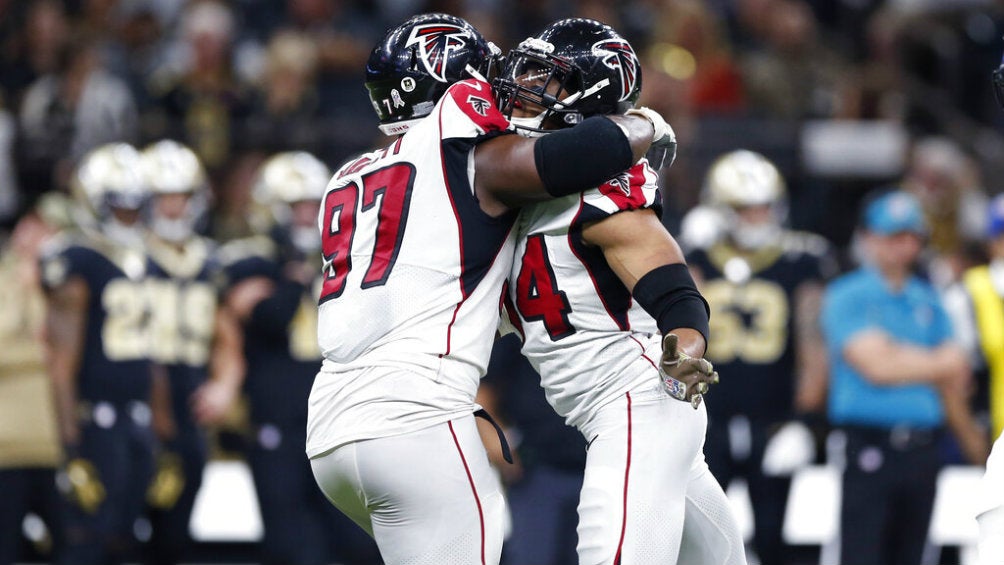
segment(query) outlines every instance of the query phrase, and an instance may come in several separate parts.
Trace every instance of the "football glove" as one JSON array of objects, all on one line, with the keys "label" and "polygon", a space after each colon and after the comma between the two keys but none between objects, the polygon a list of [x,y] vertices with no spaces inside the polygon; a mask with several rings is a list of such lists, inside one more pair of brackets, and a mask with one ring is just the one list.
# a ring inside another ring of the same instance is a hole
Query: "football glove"
[{"label": "football glove", "polygon": [[98,472],[91,461],[78,457],[73,457],[65,464],[60,474],[58,483],[63,494],[70,500],[84,511],[90,514],[95,514],[106,497],[106,491]]},{"label": "football glove", "polygon": [[146,496],[148,504],[152,507],[163,510],[168,510],[174,507],[183,492],[185,484],[185,477],[181,459],[177,453],[166,451],[159,454],[157,461],[157,467],[153,479],[148,487]]},{"label": "football glove", "polygon": [[678,400],[690,402],[694,410],[698,408],[703,399],[703,395],[708,392],[710,384],[718,384],[719,378],[711,363],[705,359],[692,357],[678,349],[678,335],[669,332],[663,339],[663,352],[660,362],[660,374],[665,388],[670,395]]},{"label": "football glove", "polygon": [[658,112],[647,107],[631,108],[625,112],[625,115],[637,115],[649,121],[654,126],[654,132],[652,140],[652,147],[671,149],[672,158],[667,156],[666,166],[672,163],[672,159],[675,159],[677,140],[673,129]]}]

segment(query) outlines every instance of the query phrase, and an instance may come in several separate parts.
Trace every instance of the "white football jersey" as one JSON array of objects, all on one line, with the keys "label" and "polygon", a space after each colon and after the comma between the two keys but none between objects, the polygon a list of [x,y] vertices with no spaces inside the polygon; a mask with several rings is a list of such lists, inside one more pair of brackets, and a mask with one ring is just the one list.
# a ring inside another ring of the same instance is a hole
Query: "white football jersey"
[{"label": "white football jersey", "polygon": [[320,298],[318,337],[324,360],[311,395],[308,422],[308,454],[313,456],[349,441],[406,433],[471,412],[479,379],[485,372],[497,327],[503,284],[512,264],[515,211],[494,219],[483,212],[473,191],[473,150],[478,140],[507,131],[508,122],[496,107],[488,84],[473,79],[453,84],[429,116],[388,147],[365,155],[343,166],[333,177],[325,194],[319,219],[323,242],[325,280]]},{"label": "white football jersey", "polygon": [[580,426],[593,410],[634,387],[660,383],[656,367],[661,354],[661,338],[654,319],[632,300],[630,293],[607,263],[599,247],[583,245],[580,234],[584,225],[622,211],[660,205],[656,174],[644,159],[631,169],[597,188],[587,192],[523,208],[519,218],[516,254],[508,285],[509,323],[524,337],[522,351],[539,373],[549,402],[572,426]]}]

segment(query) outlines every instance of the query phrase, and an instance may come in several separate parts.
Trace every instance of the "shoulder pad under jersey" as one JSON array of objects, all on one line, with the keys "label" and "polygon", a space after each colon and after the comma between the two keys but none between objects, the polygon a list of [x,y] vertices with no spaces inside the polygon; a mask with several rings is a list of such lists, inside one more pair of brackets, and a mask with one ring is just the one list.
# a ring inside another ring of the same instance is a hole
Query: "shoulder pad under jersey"
[{"label": "shoulder pad under jersey", "polygon": [[[497,107],[489,83],[474,79],[469,79],[452,84],[440,102],[439,113],[442,124],[444,137],[468,137],[471,124],[477,129],[477,134],[506,131],[509,127],[509,122]],[[459,121],[460,116],[467,118],[463,122]]]},{"label": "shoulder pad under jersey", "polygon": [[578,223],[585,223],[598,220],[621,211],[634,210],[644,208],[651,208],[661,214],[661,196],[658,185],[658,174],[651,167],[646,159],[642,159],[630,169],[617,175],[596,188],[583,193],[583,201],[587,205],[578,219]]}]

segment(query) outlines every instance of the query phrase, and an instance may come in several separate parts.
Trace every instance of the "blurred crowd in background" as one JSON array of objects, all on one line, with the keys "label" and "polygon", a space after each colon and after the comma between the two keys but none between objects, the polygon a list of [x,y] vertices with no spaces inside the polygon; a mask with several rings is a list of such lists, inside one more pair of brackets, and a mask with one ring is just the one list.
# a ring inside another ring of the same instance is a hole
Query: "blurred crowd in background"
[{"label": "blurred crowd in background", "polygon": [[380,141],[361,81],[368,51],[386,28],[420,11],[443,11],[464,16],[505,51],[557,18],[578,14],[610,23],[632,41],[644,64],[642,104],[658,109],[676,127],[681,155],[666,180],[667,222],[671,229],[698,200],[702,175],[713,157],[738,145],[761,152],[777,162],[791,185],[791,224],[821,233],[842,247],[848,242],[857,200],[869,187],[898,180],[909,181],[939,215],[935,244],[944,251],[964,245],[969,236],[966,202],[996,188],[983,181],[998,177],[1004,158],[1004,136],[985,73],[999,61],[1004,9],[990,1],[650,0],[624,1],[422,0],[234,0],[229,2],[170,0],[8,0],[0,2],[0,221],[7,223],[42,192],[64,189],[74,161],[100,143],[119,140],[142,144],[169,136],[194,148],[210,172],[215,199],[211,234],[222,240],[244,234],[249,174],[266,154],[293,148],[310,151],[332,166]]},{"label": "blurred crowd in background", "polygon": [[[855,265],[866,252],[854,235],[865,196],[876,189],[898,187],[915,198],[924,213],[922,277],[940,291],[952,288],[969,268],[987,262],[986,239],[1004,232],[986,212],[991,198],[1003,188],[994,182],[1004,175],[1004,116],[994,99],[989,74],[1001,60],[1004,4],[971,0],[229,0],[0,0],[0,228],[7,232],[48,194],[68,194],[76,165],[91,150],[115,141],[142,147],[169,138],[191,147],[206,171],[211,198],[203,235],[222,243],[257,235],[252,190],[262,164],[278,152],[307,151],[332,169],[354,154],[385,144],[363,86],[365,62],[372,47],[387,28],[423,11],[441,11],[464,17],[505,52],[555,19],[579,15],[609,23],[631,41],[643,64],[642,104],[660,112],[676,130],[680,147],[675,165],[663,171],[664,224],[692,251],[714,244],[724,226],[687,213],[711,204],[704,180],[713,161],[730,150],[744,148],[764,154],[782,174],[781,190],[766,203],[784,207],[774,218],[825,241],[817,258],[833,268],[813,270],[818,283]],[[521,412],[526,417],[521,451],[526,468],[553,458],[559,475],[571,475],[572,485],[562,487],[561,505],[574,516],[575,482],[584,454],[579,436],[551,416],[532,380],[504,382],[505,376],[528,370],[512,366],[516,354],[510,344],[501,349],[486,388],[499,387],[493,405],[517,436]],[[573,562],[574,523],[561,523],[553,539],[573,540],[554,550],[554,563]],[[971,409],[985,418],[990,409],[985,379]],[[825,389],[805,408],[823,421]],[[764,430],[769,435],[798,405],[797,398]],[[506,481],[515,486],[529,469],[503,468]],[[947,456],[948,463],[968,460],[965,445]],[[356,561],[369,562],[373,550],[363,542]],[[11,239],[11,253],[35,253]],[[527,512],[540,514],[535,493]],[[517,400],[505,398],[521,382]],[[791,353],[784,370],[792,371]]]}]

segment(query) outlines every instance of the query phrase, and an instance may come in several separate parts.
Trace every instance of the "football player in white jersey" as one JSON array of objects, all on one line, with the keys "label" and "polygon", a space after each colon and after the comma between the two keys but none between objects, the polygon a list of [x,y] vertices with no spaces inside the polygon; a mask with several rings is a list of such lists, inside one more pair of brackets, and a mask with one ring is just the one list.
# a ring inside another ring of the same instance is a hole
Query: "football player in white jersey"
[{"label": "football player in white jersey", "polygon": [[512,261],[514,224],[517,206],[581,191],[631,166],[654,144],[669,142],[662,117],[595,117],[564,132],[536,140],[515,135],[494,103],[492,89],[483,77],[496,52],[465,20],[442,14],[417,16],[390,30],[374,50],[367,65],[367,88],[385,134],[403,134],[390,145],[350,162],[336,172],[325,195],[320,216],[325,276],[319,307],[319,342],[325,358],[309,399],[307,451],[318,483],[332,503],[374,536],[386,564],[498,564],[503,534],[504,501],[474,423],[476,389],[488,362],[496,330],[503,285]]},{"label": "football player in white jersey", "polygon": [[[578,552],[580,564],[658,563],[745,564],[743,541],[724,493],[707,468],[702,451],[708,417],[700,399],[709,382],[682,383],[686,368],[717,380],[710,363],[703,359],[708,330],[708,306],[694,285],[679,247],[656,215],[661,202],[655,172],[644,159],[629,170],[587,192],[523,208],[517,226],[517,249],[508,289],[510,321],[524,340],[522,351],[540,373],[546,396],[557,412],[582,432],[588,443],[585,477],[579,503]],[[591,19],[569,19],[555,22],[511,52],[496,86],[502,113],[511,112],[517,127],[544,138],[598,114],[648,114],[648,109],[632,109],[641,89],[641,67],[631,45],[611,27]],[[558,102],[541,94],[555,90],[584,94],[571,101]]]}]

